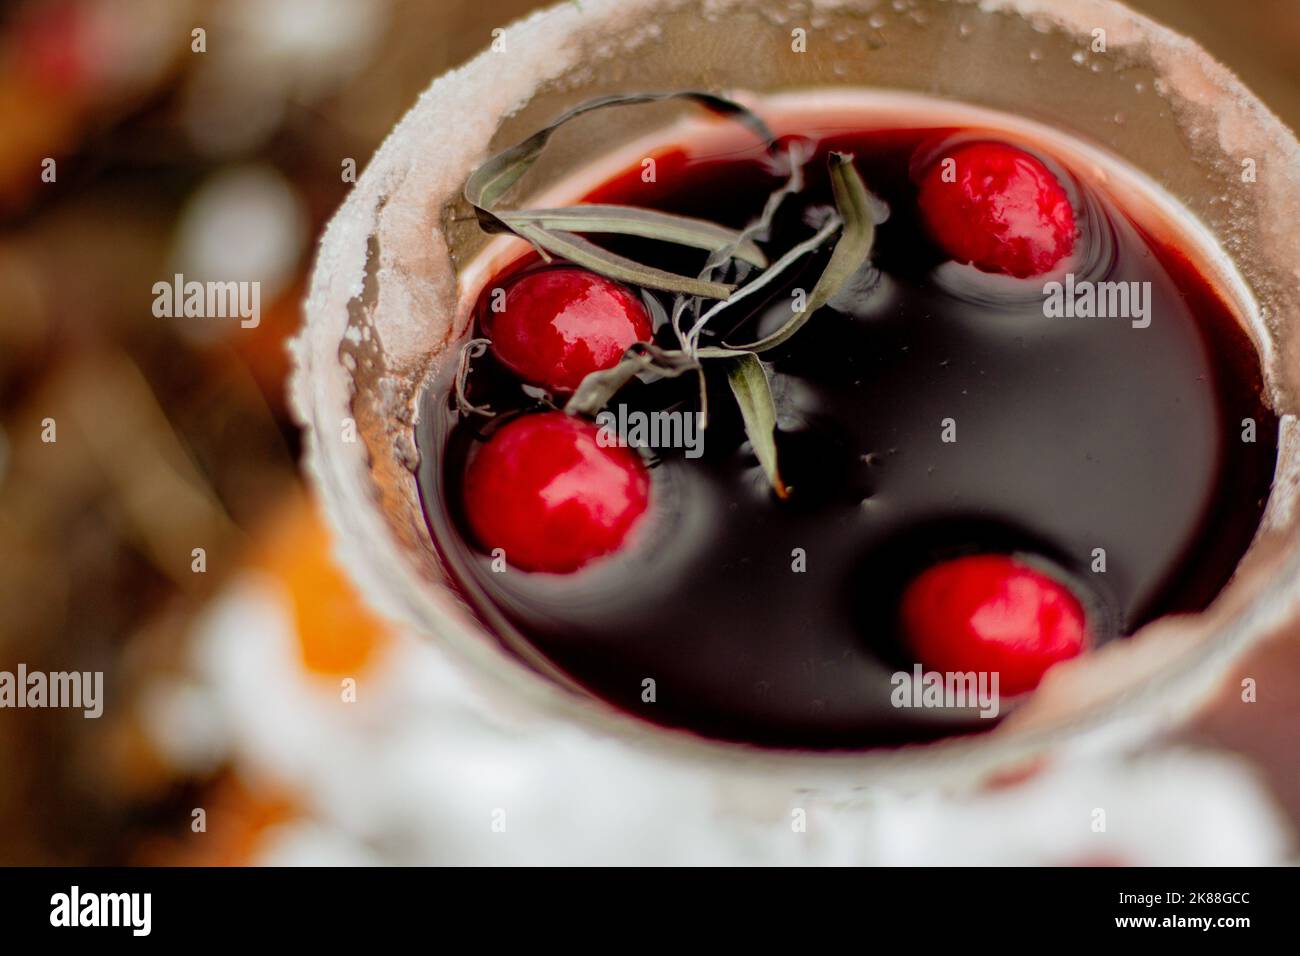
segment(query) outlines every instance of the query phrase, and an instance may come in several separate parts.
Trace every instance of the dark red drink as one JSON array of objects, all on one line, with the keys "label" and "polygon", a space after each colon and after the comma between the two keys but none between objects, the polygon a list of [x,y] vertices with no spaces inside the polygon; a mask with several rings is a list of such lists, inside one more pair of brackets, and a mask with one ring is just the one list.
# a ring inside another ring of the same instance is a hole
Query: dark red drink
[{"label": "dark red drink", "polygon": [[[807,186],[781,208],[763,245],[773,258],[811,236],[832,200],[825,158],[831,150],[851,154],[865,184],[889,207],[870,256],[876,271],[815,314],[790,341],[765,354],[778,415],[777,448],[789,498],[777,496],[758,465],[724,375],[707,371],[709,420],[701,446],[641,448],[650,479],[649,508],[625,545],[570,574],[499,568],[466,517],[465,468],[486,436],[547,403],[490,353],[474,361],[467,396],[501,414],[492,419],[464,414],[449,397],[451,372],[427,400],[420,427],[421,487],[433,540],[472,607],[510,645],[529,648],[585,690],[647,720],[713,737],[772,746],[824,749],[896,744],[991,727],[970,708],[897,706],[895,676],[919,663],[901,611],[908,587],[930,568],[977,554],[1012,557],[1040,581],[1071,596],[1087,626],[1086,652],[1163,614],[1202,609],[1227,581],[1257,528],[1276,464],[1276,420],[1264,403],[1257,355],[1230,300],[1200,268],[1188,233],[1151,213],[1144,197],[1111,193],[1049,150],[996,132],[952,126],[876,129],[864,121],[856,131],[808,132]],[[967,144],[988,142],[1023,150],[1059,181],[1076,220],[1071,255],[1056,271],[1032,276],[999,275],[953,262],[918,200],[926,174]],[[739,131],[727,150],[681,147],[656,154],[656,181],[646,182],[640,164],[589,194],[586,201],[653,207],[742,228],[756,216],[786,173],[763,146]],[[704,344],[753,341],[787,321],[796,290],[812,288],[830,253],[823,248],[702,332]],[[698,382],[686,376],[626,386],[609,404],[624,414],[698,411]],[[695,275],[706,253],[639,239],[601,237],[601,245],[666,270]],[[1134,292],[1119,315],[1083,305],[1087,285]],[[672,294],[652,293],[656,343],[673,349]],[[484,298],[512,277],[549,267],[530,255],[488,283]]]}]

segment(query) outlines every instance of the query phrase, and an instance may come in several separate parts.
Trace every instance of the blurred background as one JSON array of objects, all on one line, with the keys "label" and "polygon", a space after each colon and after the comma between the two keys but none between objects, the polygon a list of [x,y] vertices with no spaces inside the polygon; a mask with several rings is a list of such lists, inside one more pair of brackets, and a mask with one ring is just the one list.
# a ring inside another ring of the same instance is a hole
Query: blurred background
[{"label": "blurred background", "polygon": [[[298,434],[285,412],[286,340],[294,332],[316,238],[349,189],[348,163],[359,169],[429,80],[489,44],[491,33],[539,4],[519,0],[9,0],[0,7],[0,669],[104,671],[106,707],[99,721],[72,710],[0,710],[0,863],[472,862],[493,857],[422,822],[422,815],[456,814],[457,802],[438,787],[486,787],[472,751],[441,742],[420,709],[427,695],[457,691],[410,637],[391,633],[362,606],[330,558],[329,539],[297,472]],[[1207,803],[1187,807],[1189,815],[1244,814],[1256,822],[1228,826],[1240,862],[1272,862],[1291,854],[1300,813],[1300,771],[1286,746],[1225,710],[1191,729],[1143,773],[1122,775],[1137,801],[1159,804],[1169,759],[1191,775]],[[1300,125],[1300,1],[1144,0],[1131,4],[1198,40],[1237,72],[1293,129]],[[261,281],[261,323],[167,321],[153,315],[153,284],[176,273],[191,279],[242,277]],[[390,693],[388,706],[338,718],[339,681],[362,674]],[[1300,729],[1300,705],[1294,700],[1263,702],[1252,716],[1284,738]],[[427,782],[432,804],[410,799],[412,767],[431,759],[448,772]],[[369,767],[365,790],[339,780],[356,751],[388,755]],[[1260,664],[1300,680],[1300,656],[1293,641]],[[1179,862],[1164,842],[1109,862]],[[1055,858],[1039,860],[1029,843],[1015,862],[1089,862],[1089,853],[1063,846]],[[901,862],[941,862],[936,849],[913,844]],[[405,830],[374,824],[382,814],[406,815]],[[969,804],[960,810],[973,825],[993,809]],[[1078,787],[1069,771],[1042,787]]]}]

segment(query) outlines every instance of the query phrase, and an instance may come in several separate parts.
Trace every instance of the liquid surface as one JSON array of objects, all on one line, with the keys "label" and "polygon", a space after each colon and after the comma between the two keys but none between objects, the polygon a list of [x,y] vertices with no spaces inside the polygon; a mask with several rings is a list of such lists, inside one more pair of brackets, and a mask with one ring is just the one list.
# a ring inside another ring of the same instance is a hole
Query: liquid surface
[{"label": "liquid surface", "polygon": [[[973,711],[892,707],[890,676],[914,663],[899,634],[897,610],[902,587],[935,560],[978,552],[1016,552],[1070,584],[1086,606],[1098,642],[1124,636],[1159,614],[1203,608],[1226,582],[1257,527],[1275,464],[1276,422],[1263,404],[1256,354],[1227,303],[1182,253],[1178,235],[1129,220],[1119,200],[1076,178],[1044,151],[1035,150],[1070,189],[1082,231],[1076,279],[1150,283],[1150,325],[1137,329],[1129,319],[1046,317],[1041,278],[1011,284],[950,262],[923,233],[916,213],[912,166],[960,141],[1007,136],[956,128],[842,130],[817,138],[806,191],[784,206],[766,248],[774,257],[810,235],[809,210],[832,204],[824,155],[831,149],[853,153],[866,185],[890,207],[872,252],[879,279],[817,314],[771,358],[782,472],[796,494],[777,502],[748,445],[724,376],[711,374],[703,456],[689,460],[681,448],[652,449],[652,512],[627,551],[570,577],[499,572],[467,541],[459,505],[465,460],[490,423],[456,413],[446,378],[429,391],[418,434],[421,491],[435,543],[470,604],[510,644],[525,643],[583,688],[641,718],[709,736],[764,745],[822,749],[888,745],[989,728]],[[656,182],[644,183],[639,165],[586,197],[691,214],[739,228],[751,221],[783,179],[761,147],[738,134],[733,150],[697,155],[688,145],[658,154]],[[731,341],[750,341],[787,320],[795,288],[812,289],[826,252],[811,256],[750,308],[723,315],[714,332]],[[538,406],[489,355],[474,362],[470,397],[499,411]],[[689,377],[628,387],[613,400],[631,410],[695,410],[698,385]],[[608,247],[677,272],[697,273],[705,255],[635,240],[601,241]],[[1246,417],[1258,423],[1254,443],[1241,441]],[[675,346],[671,330],[659,328],[660,345]]]}]

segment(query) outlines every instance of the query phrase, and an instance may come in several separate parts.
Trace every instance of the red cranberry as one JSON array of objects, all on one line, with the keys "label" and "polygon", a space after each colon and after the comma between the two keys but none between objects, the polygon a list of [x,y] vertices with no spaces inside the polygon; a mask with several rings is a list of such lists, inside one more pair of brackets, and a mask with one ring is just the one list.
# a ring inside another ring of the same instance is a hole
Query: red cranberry
[{"label": "red cranberry", "polygon": [[1072,250],[1077,233],[1075,217],[1065,188],[1041,161],[1017,147],[998,143],[974,143],[956,149],[949,156],[955,163],[952,181],[944,181],[944,161],[937,162],[921,177],[918,206],[932,236],[955,260],[972,263],[984,271],[1024,278],[1049,272]]},{"label": "red cranberry", "polygon": [[925,668],[945,672],[999,672],[1000,693],[1012,695],[1033,689],[1052,665],[1083,652],[1088,639],[1084,609],[1072,593],[1056,580],[1006,555],[978,555],[947,561],[928,568],[909,584],[901,603],[901,620],[913,652]]},{"label": "red cranberry", "polygon": [[648,506],[650,480],[646,466],[637,452],[622,446],[601,447],[596,426],[558,411],[523,416],[501,427],[480,447],[468,466],[465,485],[465,510],[473,533],[485,550],[503,548],[508,563],[523,570],[562,573],[577,570],[592,560],[619,549]]},{"label": "red cranberry", "polygon": [[632,343],[651,339],[652,325],[645,304],[624,285],[577,267],[559,267],[527,272],[505,286],[502,311],[495,311],[491,295],[482,316],[496,356],[517,375],[532,384],[562,392],[574,390],[588,373],[614,366]]}]

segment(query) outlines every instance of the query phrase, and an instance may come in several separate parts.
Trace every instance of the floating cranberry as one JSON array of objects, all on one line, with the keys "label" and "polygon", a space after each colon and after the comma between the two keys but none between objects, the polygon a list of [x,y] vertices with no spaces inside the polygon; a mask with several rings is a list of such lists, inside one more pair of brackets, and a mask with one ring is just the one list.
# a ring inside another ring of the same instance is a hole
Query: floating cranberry
[{"label": "floating cranberry", "polygon": [[920,179],[919,204],[924,221],[933,238],[954,260],[972,263],[983,271],[1024,278],[1049,272],[1073,250],[1078,228],[1067,192],[1049,169],[1037,158],[1009,144],[981,142],[959,147],[946,158],[954,162],[937,161]]},{"label": "floating cranberry", "polygon": [[1054,579],[1010,557],[990,554],[965,557],[940,563],[925,570],[910,583],[901,603],[901,621],[913,654],[928,669],[944,672],[999,672],[1000,693],[1012,695],[1033,689],[1051,666],[1082,653],[1089,638],[1082,605],[1066,587]]},{"label": "floating cranberry", "polygon": [[650,480],[646,466],[637,452],[621,446],[601,447],[596,426],[558,411],[520,416],[497,430],[470,460],[465,481],[465,511],[472,530],[484,550],[504,549],[507,563],[522,570],[567,573],[620,548],[648,506]]},{"label": "floating cranberry", "polygon": [[498,359],[527,382],[555,391],[573,391],[590,372],[614,366],[632,343],[651,339],[652,326],[647,308],[637,295],[621,284],[581,268],[561,267],[532,271],[515,278],[504,287],[504,296],[489,299],[483,314],[483,323]]}]

